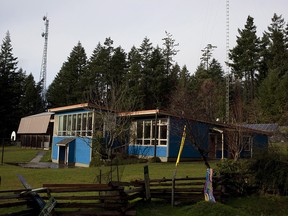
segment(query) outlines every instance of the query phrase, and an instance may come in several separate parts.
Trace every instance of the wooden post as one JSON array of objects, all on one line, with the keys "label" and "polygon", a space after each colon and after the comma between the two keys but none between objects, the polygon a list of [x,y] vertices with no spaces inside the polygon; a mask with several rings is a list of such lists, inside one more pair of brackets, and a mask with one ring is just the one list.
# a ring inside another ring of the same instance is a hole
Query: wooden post
[{"label": "wooden post", "polygon": [[100,174],[99,177],[100,175],[99,182],[101,185],[102,181],[101,183],[102,178],[101,180],[102,176],[102,171],[100,167],[99,174]]},{"label": "wooden post", "polygon": [[148,165],[145,165],[144,168],[144,174],[145,188],[146,196],[146,200],[150,201],[151,200],[150,187],[150,183],[149,172]]},{"label": "wooden post", "polygon": [[117,178],[118,182],[120,182],[119,175],[119,169],[118,164],[116,165],[117,171]]},{"label": "wooden post", "polygon": [[2,140],[2,154],[1,163],[3,166],[4,162],[4,137]]},{"label": "wooden post", "polygon": [[177,170],[177,166],[176,168],[173,175],[172,179],[172,183],[171,196],[171,206],[174,207],[175,199],[175,195],[174,197],[175,191],[175,181]]}]

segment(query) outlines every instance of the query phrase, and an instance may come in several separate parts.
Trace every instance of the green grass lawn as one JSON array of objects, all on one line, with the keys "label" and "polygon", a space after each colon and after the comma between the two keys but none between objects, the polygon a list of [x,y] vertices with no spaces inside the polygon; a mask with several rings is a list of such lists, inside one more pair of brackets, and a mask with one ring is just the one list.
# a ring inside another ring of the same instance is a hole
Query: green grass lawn
[{"label": "green grass lawn", "polygon": [[[263,197],[253,196],[252,197],[236,198],[231,198],[224,204],[218,203],[200,202],[194,205],[171,207],[169,203],[161,203],[154,201],[150,203],[144,203],[137,206],[137,215],[174,216],[180,216],[191,215],[195,216],[232,215],[264,215],[288,215],[288,197],[262,196]],[[32,149],[24,149],[17,147],[5,147],[4,160],[4,165],[0,165],[0,172],[1,180],[0,190],[15,189],[21,189],[23,187],[17,177],[17,173],[23,175],[29,184],[34,188],[41,187],[45,183],[93,183],[100,171],[100,167],[82,168],[53,168],[39,169],[23,168],[12,164],[19,162],[29,162],[37,154],[38,150]],[[177,177],[201,177],[205,176],[206,167],[203,162],[186,162],[180,164],[177,170]],[[160,178],[171,178],[175,169],[175,163],[149,163],[149,173],[151,179]],[[121,181],[127,181],[145,178],[143,175],[144,164],[130,164],[132,165],[119,166],[119,172],[121,176]],[[47,162],[50,158],[49,153],[44,158]],[[103,173],[110,167],[101,167]],[[217,162],[212,162],[210,166],[215,167]]]},{"label": "green grass lawn", "polygon": [[[0,190],[23,188],[17,177],[17,173],[23,175],[29,184],[34,187],[40,187],[45,183],[93,183],[97,175],[99,175],[101,169],[103,174],[111,168],[109,167],[71,168],[67,168],[51,169],[53,168],[41,169],[24,168],[12,164],[19,162],[28,162],[34,158],[39,150],[31,149],[24,149],[17,147],[5,147],[4,160],[4,165],[0,165],[0,173],[2,180]],[[186,162],[184,163],[180,163],[177,170],[177,177],[201,177],[205,176],[206,169],[204,163],[200,162]],[[144,178],[143,169],[146,164],[140,163],[138,164],[132,164],[119,166],[119,173],[122,181],[130,181]],[[151,179],[160,178],[172,178],[175,168],[175,163],[149,163],[149,174]],[[47,159],[50,152],[48,151],[45,157]],[[215,166],[216,162],[211,164]]]}]

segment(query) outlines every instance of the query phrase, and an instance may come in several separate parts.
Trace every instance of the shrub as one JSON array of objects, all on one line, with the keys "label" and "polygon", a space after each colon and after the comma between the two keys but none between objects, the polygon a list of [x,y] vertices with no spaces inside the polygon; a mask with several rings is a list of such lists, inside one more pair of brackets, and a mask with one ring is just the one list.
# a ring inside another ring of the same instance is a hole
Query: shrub
[{"label": "shrub", "polygon": [[276,152],[268,152],[264,154],[258,155],[255,159],[251,161],[249,169],[253,174],[255,183],[260,193],[269,193],[281,195],[288,195],[288,160],[287,156],[281,154]]},{"label": "shrub", "polygon": [[236,161],[232,160],[226,159],[217,164],[216,174],[220,175],[221,179],[221,183],[223,187],[225,193],[235,196],[247,195],[254,191],[251,183],[249,179],[250,177],[249,173],[247,171],[247,161],[241,160]]},{"label": "shrub", "polygon": [[160,163],[161,161],[162,160],[158,157],[153,157],[149,159],[149,162],[154,163]]}]

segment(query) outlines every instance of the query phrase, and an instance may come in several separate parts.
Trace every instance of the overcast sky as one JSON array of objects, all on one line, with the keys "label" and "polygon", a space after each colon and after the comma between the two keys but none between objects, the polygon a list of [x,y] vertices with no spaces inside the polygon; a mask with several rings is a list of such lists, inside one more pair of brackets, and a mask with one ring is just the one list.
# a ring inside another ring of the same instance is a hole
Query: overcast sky
[{"label": "overcast sky", "polygon": [[[106,37],[111,37],[115,47],[121,45],[128,54],[133,45],[139,47],[146,36],[150,39],[154,46],[159,45],[161,48],[166,31],[172,34],[180,50],[175,59],[182,68],[185,63],[192,74],[200,62],[201,50],[209,43],[217,47],[213,55],[221,64],[224,69],[226,42],[226,0],[104,0],[0,0],[0,34],[1,44],[6,32],[10,31],[14,56],[18,58],[18,67],[22,67],[28,74],[33,73],[36,83],[39,79],[44,45],[44,39],[40,36],[45,29],[43,16],[47,14],[49,21],[48,52],[47,67],[47,85],[51,83],[74,47],[80,41],[85,49],[88,59],[98,42],[103,43]],[[230,0],[230,38],[230,49],[235,45],[238,28],[243,29],[248,15],[253,16],[259,37],[271,23],[271,19],[274,13],[281,15],[288,22],[288,0]]]}]

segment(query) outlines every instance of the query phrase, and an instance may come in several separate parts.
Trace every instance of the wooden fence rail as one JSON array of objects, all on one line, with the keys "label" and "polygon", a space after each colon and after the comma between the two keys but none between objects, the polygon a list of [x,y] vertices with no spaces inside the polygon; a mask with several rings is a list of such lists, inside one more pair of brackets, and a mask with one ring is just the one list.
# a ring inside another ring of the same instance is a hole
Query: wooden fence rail
[{"label": "wooden fence rail", "polygon": [[[43,184],[43,188],[33,190],[23,189],[0,191],[0,215],[38,215],[41,210],[35,206],[35,199],[31,195],[36,193],[46,202],[49,208],[49,200],[52,196],[56,201],[56,204],[52,214],[57,215],[107,215],[137,215],[133,208],[137,201],[156,199],[161,199],[170,203],[173,191],[174,203],[193,203],[204,200],[204,190],[205,178],[175,178],[173,183],[173,179],[152,179],[148,181],[149,185],[147,190],[147,179],[128,182],[111,182],[108,184]],[[214,195],[217,201],[221,201],[221,186],[214,187]],[[3,210],[11,208],[11,211],[2,213],[1,209]],[[216,177],[215,182],[219,180]]]}]

